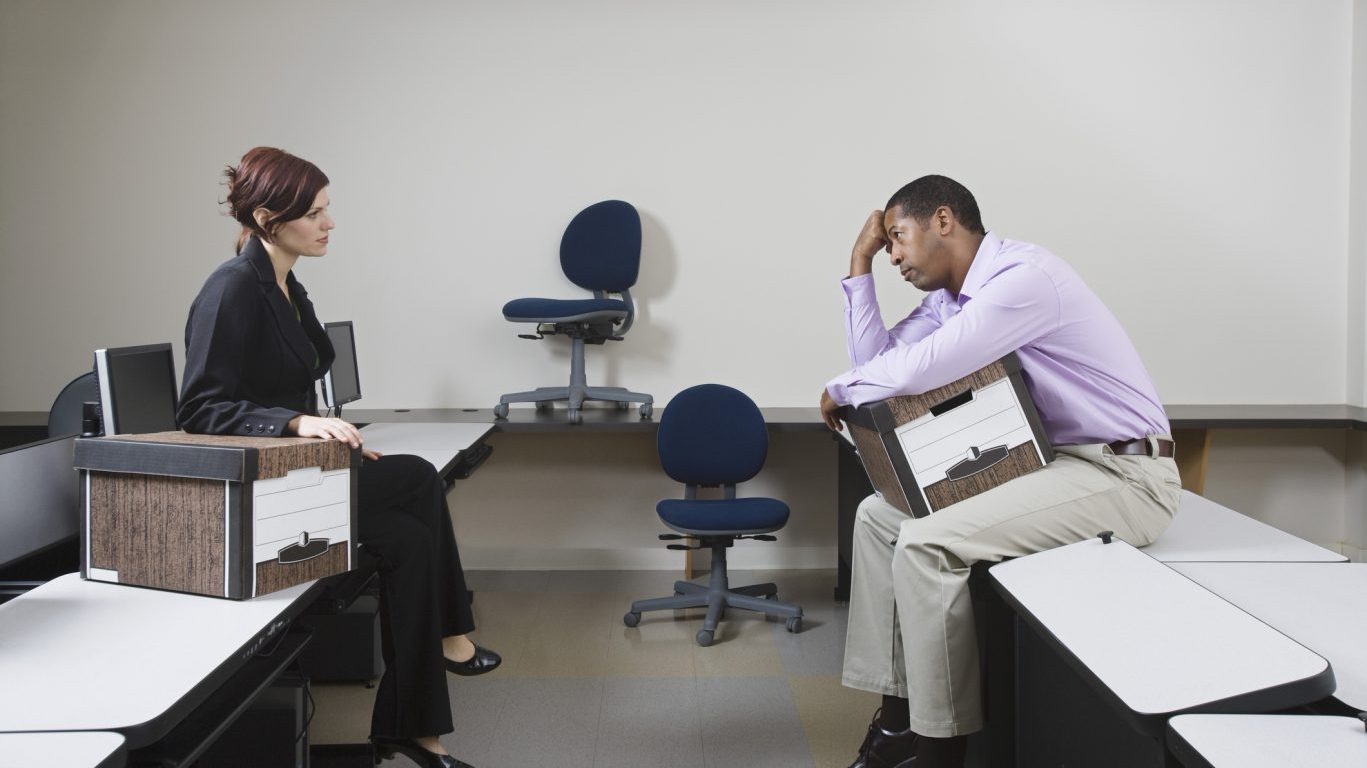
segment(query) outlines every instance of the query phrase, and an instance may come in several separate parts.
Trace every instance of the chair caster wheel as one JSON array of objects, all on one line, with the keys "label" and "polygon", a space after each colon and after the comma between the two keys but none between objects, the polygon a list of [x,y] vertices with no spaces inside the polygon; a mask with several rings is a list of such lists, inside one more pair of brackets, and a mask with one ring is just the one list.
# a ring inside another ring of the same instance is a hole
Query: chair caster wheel
[{"label": "chair caster wheel", "polygon": [[583,424],[583,413],[579,410],[573,410],[569,412],[568,419],[570,424],[575,425]]},{"label": "chair caster wheel", "polygon": [[786,620],[786,630],[790,633],[800,633],[802,626],[802,617],[799,616],[795,617],[791,617]]},{"label": "chair caster wheel", "polygon": [[509,406],[505,403],[500,403],[493,407],[493,413],[496,419],[506,420],[509,412]]},{"label": "chair caster wheel", "polygon": [[535,404],[535,410],[539,413],[550,413],[554,408],[553,401],[537,401]]},{"label": "chair caster wheel", "polygon": [[713,631],[704,629],[698,631],[695,637],[697,644],[702,647],[707,647],[712,644],[714,637]]},{"label": "chair caster wheel", "polygon": [[635,627],[638,625],[641,618],[641,613],[633,611],[624,614],[623,621],[624,625],[628,627]]},{"label": "chair caster wheel", "polygon": [[648,420],[652,417],[653,407],[651,403],[645,403],[640,405],[639,410],[640,418],[643,420]]},{"label": "chair caster wheel", "polygon": [[622,411],[628,410],[630,406],[629,402],[620,401],[615,403],[616,409]]}]

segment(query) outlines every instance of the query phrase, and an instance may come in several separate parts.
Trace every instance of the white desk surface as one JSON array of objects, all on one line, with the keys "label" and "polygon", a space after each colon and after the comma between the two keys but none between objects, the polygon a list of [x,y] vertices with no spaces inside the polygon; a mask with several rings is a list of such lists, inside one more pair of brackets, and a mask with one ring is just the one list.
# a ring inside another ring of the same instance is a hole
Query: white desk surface
[{"label": "white desk surface", "polygon": [[115,733],[101,732],[81,732],[77,733],[0,733],[0,768],[32,768],[39,766],[46,768],[121,768],[125,765],[123,736]]},{"label": "white desk surface", "polygon": [[1321,657],[1166,566],[1118,539],[1109,544],[1092,539],[994,565],[989,572],[1023,610],[1035,619],[1133,712],[1144,715],[1180,712],[1203,704],[1248,695],[1326,675],[1330,665]]},{"label": "white desk surface", "polygon": [[1334,697],[1359,711],[1367,711],[1367,563],[1324,563],[1186,563],[1172,565],[1176,570],[1328,659],[1334,670],[1337,686]]},{"label": "white desk surface", "polygon": [[1173,717],[1168,726],[1214,768],[1285,768],[1289,766],[1313,766],[1317,768],[1360,768],[1367,765],[1367,734],[1360,720],[1351,717],[1282,715],[1220,715],[1196,714]]},{"label": "white desk surface", "polygon": [[0,676],[4,693],[0,697],[0,732],[31,731],[121,731],[159,718],[223,663],[238,656],[245,645],[274,623],[311,587],[312,581],[244,602],[81,580],[78,574],[66,574],[0,606]]},{"label": "white desk surface", "polygon": [[441,471],[461,453],[476,444],[494,429],[494,423],[418,422],[383,422],[369,424],[361,430],[365,448],[385,454],[409,454],[424,458]]},{"label": "white desk surface", "polygon": [[1164,533],[1152,544],[1142,549],[1147,555],[1164,562],[1342,562],[1347,559],[1342,555],[1309,542],[1187,491],[1183,491],[1177,515]]}]

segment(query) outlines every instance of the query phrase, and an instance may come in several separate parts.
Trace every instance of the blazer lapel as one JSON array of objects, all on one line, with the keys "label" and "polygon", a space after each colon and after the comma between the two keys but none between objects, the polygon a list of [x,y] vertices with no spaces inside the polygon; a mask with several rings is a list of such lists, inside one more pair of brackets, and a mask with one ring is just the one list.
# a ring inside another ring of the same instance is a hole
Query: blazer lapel
[{"label": "blazer lapel", "polygon": [[[268,254],[256,237],[250,237],[242,252],[256,272],[267,302],[280,334],[306,371],[312,372],[318,353],[308,338],[293,308],[275,282],[275,273]],[[287,278],[287,283],[293,281],[292,273]]]}]

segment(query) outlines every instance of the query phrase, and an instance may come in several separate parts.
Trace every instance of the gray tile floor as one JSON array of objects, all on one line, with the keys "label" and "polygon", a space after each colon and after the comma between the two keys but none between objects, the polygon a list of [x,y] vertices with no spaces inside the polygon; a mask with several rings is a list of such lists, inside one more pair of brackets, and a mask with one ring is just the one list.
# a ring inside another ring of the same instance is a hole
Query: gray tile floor
[{"label": "gray tile floor", "polygon": [[[847,766],[854,756],[878,697],[839,686],[846,610],[833,602],[834,571],[732,572],[732,585],[774,581],[782,599],[804,606],[803,632],[787,634],[783,623],[741,610],[728,613],[711,648],[698,648],[693,639],[702,622],[702,610],[647,613],[637,628],[625,628],[621,619],[633,599],[670,595],[677,574],[662,572],[470,572],[467,577],[476,593],[477,641],[500,652],[506,661],[498,671],[478,678],[448,678],[456,730],[442,739],[452,753],[479,768],[796,768],[804,766]],[[314,744],[361,742],[367,735],[373,691],[358,684],[314,684],[317,712],[309,735]],[[409,765],[401,756],[385,765]]]}]

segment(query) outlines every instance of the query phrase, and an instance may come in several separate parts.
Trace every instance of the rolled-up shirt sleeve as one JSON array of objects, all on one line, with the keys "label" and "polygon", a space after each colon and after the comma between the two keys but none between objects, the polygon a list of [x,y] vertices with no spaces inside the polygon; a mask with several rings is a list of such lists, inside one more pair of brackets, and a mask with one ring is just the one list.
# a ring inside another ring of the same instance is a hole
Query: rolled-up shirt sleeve
[{"label": "rolled-up shirt sleeve", "polygon": [[[1017,263],[993,278],[955,314],[939,322],[934,308],[924,303],[890,333],[884,331],[878,351],[854,363],[853,369],[827,383],[827,390],[837,403],[857,406],[895,396],[921,393],[957,380],[1055,329],[1060,321],[1060,302],[1057,287],[1046,273],[1028,265]],[[853,296],[848,309],[851,357],[869,351],[880,338],[868,325],[876,323],[877,307],[873,301],[873,321],[856,312]]]}]

